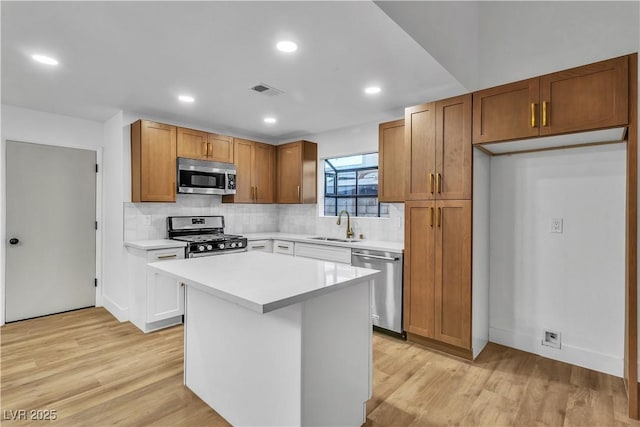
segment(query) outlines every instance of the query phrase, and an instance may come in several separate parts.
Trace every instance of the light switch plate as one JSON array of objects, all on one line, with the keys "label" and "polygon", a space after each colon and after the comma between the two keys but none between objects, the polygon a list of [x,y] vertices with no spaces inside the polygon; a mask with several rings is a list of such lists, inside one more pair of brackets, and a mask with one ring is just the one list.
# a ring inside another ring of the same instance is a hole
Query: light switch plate
[{"label": "light switch plate", "polygon": [[562,233],[563,231],[563,219],[561,218],[553,218],[551,219],[550,232],[553,233]]}]

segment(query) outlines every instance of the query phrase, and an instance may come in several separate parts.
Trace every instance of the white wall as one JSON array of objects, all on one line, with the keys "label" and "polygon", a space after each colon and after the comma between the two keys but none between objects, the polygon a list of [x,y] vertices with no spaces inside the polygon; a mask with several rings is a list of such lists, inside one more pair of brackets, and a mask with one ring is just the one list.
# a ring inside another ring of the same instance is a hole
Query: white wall
[{"label": "white wall", "polygon": [[[103,146],[103,124],[97,122],[65,116],[41,112],[9,105],[1,105],[1,131],[2,145],[0,151],[0,185],[2,189],[2,205],[0,223],[0,241],[5,242],[7,238],[5,209],[6,205],[6,140],[88,149],[99,151]],[[0,274],[0,322],[4,323],[5,265],[5,252],[6,244],[1,244],[0,249],[0,258],[2,262]],[[109,182],[105,181],[101,190],[105,195],[110,193],[114,190]],[[104,151],[104,155],[108,156],[112,153],[108,149]],[[100,299],[98,294],[97,302],[99,305]]]},{"label": "white wall", "polygon": [[[491,163],[490,273],[490,341],[619,376],[623,374],[625,259],[625,213],[626,143],[613,145],[538,153],[493,157]],[[562,350],[540,346],[544,327],[562,333]],[[551,218],[564,218],[563,234],[550,234]]]},{"label": "white wall", "polygon": [[110,189],[104,193],[104,222],[103,233],[105,237],[104,241],[103,286],[103,299],[104,305],[118,320],[123,321],[128,319],[128,288],[126,282],[126,268],[127,264],[126,251],[123,245],[123,200],[130,191],[128,187],[130,171],[129,164],[125,164],[124,159],[126,147],[123,140],[123,113],[119,112],[104,124],[104,138],[105,152],[103,170],[105,185]]}]

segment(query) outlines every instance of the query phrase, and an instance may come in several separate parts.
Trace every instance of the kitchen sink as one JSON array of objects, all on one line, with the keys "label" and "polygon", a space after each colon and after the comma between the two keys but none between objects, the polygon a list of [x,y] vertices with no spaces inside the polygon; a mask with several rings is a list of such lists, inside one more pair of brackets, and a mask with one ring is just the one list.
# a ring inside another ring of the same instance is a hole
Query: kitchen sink
[{"label": "kitchen sink", "polygon": [[336,242],[343,242],[348,243],[359,242],[359,240],[355,239],[338,238],[330,237],[316,236],[314,237],[309,237],[309,239]]}]

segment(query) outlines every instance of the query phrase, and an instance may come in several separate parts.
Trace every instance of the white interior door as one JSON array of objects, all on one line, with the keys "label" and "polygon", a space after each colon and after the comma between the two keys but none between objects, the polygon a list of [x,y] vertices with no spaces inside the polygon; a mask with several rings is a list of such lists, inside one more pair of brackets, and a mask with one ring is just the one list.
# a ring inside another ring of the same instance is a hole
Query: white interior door
[{"label": "white interior door", "polygon": [[95,223],[96,155],[93,151],[36,144],[7,141],[6,168],[6,229],[7,233],[6,250],[6,322],[13,321],[95,305]]}]

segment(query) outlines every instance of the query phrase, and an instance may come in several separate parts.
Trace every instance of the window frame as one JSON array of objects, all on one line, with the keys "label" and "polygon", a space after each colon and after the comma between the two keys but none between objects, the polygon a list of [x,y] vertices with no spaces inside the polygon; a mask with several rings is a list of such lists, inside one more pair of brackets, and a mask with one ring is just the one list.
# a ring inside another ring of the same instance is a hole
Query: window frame
[{"label": "window frame", "polygon": [[[370,218],[381,218],[381,203],[378,198],[379,196],[379,190],[375,195],[369,194],[357,194],[358,190],[359,172],[364,171],[379,171],[379,164],[375,166],[365,166],[352,168],[336,169],[329,160],[337,157],[323,159],[325,165],[329,165],[333,172],[327,172],[325,167],[323,172],[324,180],[323,184],[324,190],[324,202],[323,215],[328,217],[327,212],[326,199],[329,198],[335,199],[335,205],[333,209],[334,212],[332,216],[338,216],[338,199],[354,199],[354,212],[350,212],[354,217],[358,217],[358,199],[374,198],[377,199],[377,207],[376,216],[368,216]],[[355,194],[347,195],[339,195],[338,190],[339,174],[348,173],[355,172]],[[334,176],[333,189],[333,194],[327,193],[327,177],[332,175]],[[379,161],[379,152],[371,152],[363,154],[378,154]],[[338,157],[348,157],[358,155],[352,154]],[[366,218],[367,216],[360,216],[360,218]]]}]

